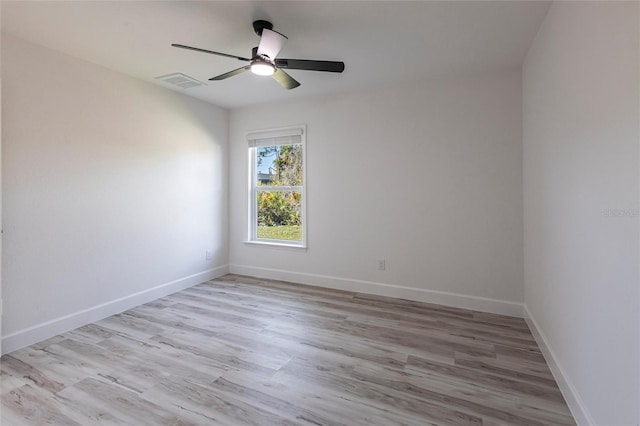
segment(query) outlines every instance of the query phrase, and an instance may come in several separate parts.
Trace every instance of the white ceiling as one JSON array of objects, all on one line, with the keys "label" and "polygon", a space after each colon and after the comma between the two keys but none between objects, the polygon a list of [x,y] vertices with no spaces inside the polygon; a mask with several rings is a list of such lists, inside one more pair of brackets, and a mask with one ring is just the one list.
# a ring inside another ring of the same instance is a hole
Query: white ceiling
[{"label": "white ceiling", "polygon": [[[547,1],[402,2],[264,1],[209,2],[173,1],[142,2],[134,1],[14,2],[2,1],[2,31],[10,34],[130,75],[229,108],[264,102],[428,79],[445,75],[484,72],[520,66],[549,6]],[[294,70],[288,72],[303,85],[287,92],[271,79],[246,73],[223,81],[208,82],[209,78],[246,64],[233,59],[173,48],[169,44],[178,43],[247,57],[259,41],[250,24],[257,19],[265,19],[274,23],[274,29],[290,38],[278,57],[301,59],[340,60],[346,63],[345,73],[341,74]],[[155,77],[180,71],[208,85],[183,90],[157,81]]]}]

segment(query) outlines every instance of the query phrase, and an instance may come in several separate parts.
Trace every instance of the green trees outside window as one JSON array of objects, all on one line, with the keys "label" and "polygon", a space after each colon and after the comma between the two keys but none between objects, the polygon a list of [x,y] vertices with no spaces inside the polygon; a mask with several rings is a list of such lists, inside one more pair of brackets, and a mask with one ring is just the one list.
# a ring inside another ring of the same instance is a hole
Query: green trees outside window
[{"label": "green trees outside window", "polygon": [[257,148],[256,153],[258,186],[257,191],[257,238],[300,241],[302,239],[301,230],[302,220],[301,211],[303,176],[303,158],[302,145],[298,144],[287,145],[265,146]]}]

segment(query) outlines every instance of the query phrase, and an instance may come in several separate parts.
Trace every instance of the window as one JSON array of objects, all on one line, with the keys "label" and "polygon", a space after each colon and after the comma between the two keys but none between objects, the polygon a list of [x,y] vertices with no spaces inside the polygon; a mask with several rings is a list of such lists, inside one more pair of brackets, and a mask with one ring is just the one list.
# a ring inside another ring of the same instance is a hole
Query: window
[{"label": "window", "polygon": [[249,213],[249,242],[268,244],[306,247],[305,189],[305,126],[294,127],[252,132],[247,134],[249,149],[250,170]]}]

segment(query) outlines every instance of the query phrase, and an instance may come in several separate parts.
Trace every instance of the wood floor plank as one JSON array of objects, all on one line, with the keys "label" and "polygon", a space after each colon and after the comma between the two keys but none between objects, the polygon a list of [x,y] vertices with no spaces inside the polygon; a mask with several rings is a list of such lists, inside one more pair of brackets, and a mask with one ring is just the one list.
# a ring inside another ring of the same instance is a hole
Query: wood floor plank
[{"label": "wood floor plank", "polygon": [[351,377],[387,388],[391,388],[418,398],[433,401],[439,401],[443,404],[455,406],[471,414],[508,421],[518,424],[543,424],[547,423],[559,425],[572,424],[564,410],[554,410],[555,406],[538,397],[518,394],[506,389],[498,389],[490,387],[485,387],[477,382],[462,380],[450,380],[445,377],[427,374],[423,376],[411,370],[400,371],[374,366],[357,366],[351,373]]},{"label": "wood floor plank", "polygon": [[320,362],[316,359],[306,360],[296,359],[285,366],[277,375],[276,380],[282,381],[284,376],[288,376],[290,381],[294,378],[305,383],[323,388],[325,392],[335,392],[347,399],[357,402],[361,406],[369,405],[379,408],[389,415],[391,413],[406,419],[412,424],[419,424],[423,421],[441,425],[482,425],[481,417],[470,415],[454,407],[448,407],[433,401],[420,400],[410,395],[404,395],[392,389],[373,386],[350,377],[354,367],[336,364],[332,365]]},{"label": "wood floor plank", "polygon": [[464,367],[446,365],[412,356],[409,356],[407,363],[408,370],[414,369],[422,371],[433,372],[442,376],[451,377],[453,381],[458,379],[463,381],[476,383],[485,387],[521,394],[533,396],[546,399],[550,401],[557,401],[562,400],[562,396],[557,386],[544,386],[534,382],[513,379],[502,375],[493,374]]},{"label": "wood floor plank", "polygon": [[396,425],[571,426],[575,423],[541,353],[523,319],[412,301],[234,275],[226,275],[3,356],[0,360],[2,424],[12,426],[51,424],[166,425]]},{"label": "wood floor plank", "polygon": [[7,355],[2,357],[3,370],[4,370],[15,376],[23,378],[30,381],[35,385],[46,390],[54,393],[60,391],[65,388],[64,384],[51,378],[51,372],[45,369],[41,370],[26,362],[25,363],[18,353],[19,359],[12,355]]},{"label": "wood floor plank", "polygon": [[62,413],[51,398],[43,397],[41,392],[29,384],[23,386],[12,390],[8,392],[1,397],[2,405],[2,424],[10,425],[37,424],[56,424],[74,426],[78,426],[82,425]]},{"label": "wood floor plank", "polygon": [[205,419],[222,424],[269,425],[297,425],[302,423],[289,420],[281,416],[242,401],[213,386],[203,386],[183,380],[176,380],[171,376],[163,380],[157,385],[144,393],[143,397],[149,401],[160,402],[162,406],[189,410],[192,413],[201,415]]},{"label": "wood floor plank", "polygon": [[126,423],[131,424],[184,425],[194,425],[198,424],[174,414],[167,410],[163,406],[147,401],[137,393],[108,382],[92,378],[87,378],[59,394],[64,397],[80,402],[85,406],[96,407],[94,411],[112,413]]}]

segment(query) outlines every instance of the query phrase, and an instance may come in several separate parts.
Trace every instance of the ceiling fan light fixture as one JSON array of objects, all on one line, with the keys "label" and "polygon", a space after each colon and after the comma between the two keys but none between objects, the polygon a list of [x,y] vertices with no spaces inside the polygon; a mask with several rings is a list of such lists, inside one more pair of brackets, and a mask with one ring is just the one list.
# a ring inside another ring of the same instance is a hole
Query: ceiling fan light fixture
[{"label": "ceiling fan light fixture", "polygon": [[264,61],[254,61],[250,67],[251,72],[257,75],[264,76],[268,76],[273,75],[275,71],[275,67],[271,63]]}]

